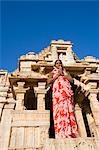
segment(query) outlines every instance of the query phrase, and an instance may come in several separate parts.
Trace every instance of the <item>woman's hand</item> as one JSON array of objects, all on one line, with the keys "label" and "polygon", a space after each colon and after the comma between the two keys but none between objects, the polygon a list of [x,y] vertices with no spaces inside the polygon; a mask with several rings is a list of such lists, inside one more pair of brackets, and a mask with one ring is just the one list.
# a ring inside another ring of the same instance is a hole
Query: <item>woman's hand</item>
[{"label": "woman's hand", "polygon": [[52,84],[59,76],[63,76],[64,75],[63,70],[63,69],[60,65],[60,68],[59,68],[57,73],[56,76],[53,77],[51,74],[50,79],[48,76],[47,84]]},{"label": "woman's hand", "polygon": [[59,69],[58,72],[56,75],[53,79],[55,79],[55,80],[61,75],[61,71]]},{"label": "woman's hand", "polygon": [[58,71],[60,76],[61,74],[63,77],[64,73],[63,75],[63,69],[61,65]]}]

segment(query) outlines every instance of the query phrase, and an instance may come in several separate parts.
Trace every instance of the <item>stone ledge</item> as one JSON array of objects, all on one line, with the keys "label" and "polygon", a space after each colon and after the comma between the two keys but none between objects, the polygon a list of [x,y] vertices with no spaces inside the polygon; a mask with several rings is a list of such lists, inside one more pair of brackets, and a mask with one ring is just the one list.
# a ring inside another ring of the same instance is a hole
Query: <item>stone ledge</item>
[{"label": "stone ledge", "polygon": [[60,150],[81,150],[79,149],[84,150],[82,149],[89,150],[98,150],[99,148],[99,139],[92,138],[88,137],[90,138],[83,138],[85,139],[81,138],[74,138],[60,139],[48,139],[45,141],[44,148],[43,150],[49,150],[53,149],[51,150],[57,150],[55,149]]},{"label": "stone ledge", "polygon": [[43,122],[39,121],[38,122],[36,121],[29,121],[31,120],[24,121],[18,120],[20,121],[15,121],[10,125],[13,127],[34,127],[47,126],[49,127],[50,124],[49,121],[44,121],[46,122],[41,121]]}]

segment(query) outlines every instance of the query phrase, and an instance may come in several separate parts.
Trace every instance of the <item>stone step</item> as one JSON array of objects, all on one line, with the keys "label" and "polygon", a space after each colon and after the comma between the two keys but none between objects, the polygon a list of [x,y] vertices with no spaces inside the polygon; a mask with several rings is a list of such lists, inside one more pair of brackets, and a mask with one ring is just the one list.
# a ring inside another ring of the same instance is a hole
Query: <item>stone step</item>
[{"label": "stone step", "polygon": [[84,138],[86,139],[82,138],[69,138],[65,139],[47,139],[44,145],[44,150],[99,150],[99,141],[97,138],[97,140],[93,138]]}]

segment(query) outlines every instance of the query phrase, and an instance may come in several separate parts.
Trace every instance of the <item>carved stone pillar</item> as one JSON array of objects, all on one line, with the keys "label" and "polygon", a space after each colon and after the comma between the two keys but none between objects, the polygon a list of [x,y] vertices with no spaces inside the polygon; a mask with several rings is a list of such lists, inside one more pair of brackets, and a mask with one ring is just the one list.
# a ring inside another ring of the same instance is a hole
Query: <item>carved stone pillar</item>
[{"label": "carved stone pillar", "polygon": [[75,109],[75,113],[78,126],[80,136],[83,137],[87,137],[87,135],[85,127],[83,118],[82,114],[81,109],[78,104],[76,104]]},{"label": "carved stone pillar", "polygon": [[53,62],[55,62],[58,58],[57,50],[56,46],[51,46],[52,56]]},{"label": "carved stone pillar", "polygon": [[4,105],[4,103],[0,103],[0,120],[1,122],[2,113]]},{"label": "carved stone pillar", "polygon": [[7,95],[8,87],[3,85],[0,85],[0,120],[1,118],[3,107],[7,101],[6,99]]},{"label": "carved stone pillar", "polygon": [[24,95],[27,89],[25,88],[24,87],[25,82],[20,82],[16,83],[18,84],[18,89],[15,90],[16,96],[16,110],[24,110]]},{"label": "carved stone pillar", "polygon": [[[98,123],[98,120],[99,118],[97,113],[99,113],[99,103],[97,99],[97,93],[90,93],[89,97],[91,109],[92,110],[93,116],[96,122]],[[93,92],[94,92],[94,91],[93,90]],[[98,118],[97,119],[97,117],[98,117]]]},{"label": "carved stone pillar", "polygon": [[89,128],[90,128],[91,136],[94,137],[94,136],[97,137],[98,133],[98,128],[96,126],[94,119],[91,114],[86,114],[88,122]]},{"label": "carved stone pillar", "polygon": [[[36,129],[37,132],[35,138],[36,138],[36,142],[39,143],[36,145],[39,145],[40,142],[42,146],[43,145],[45,141],[45,138],[46,140],[49,136],[48,131],[49,131],[50,121],[50,114],[49,110],[45,110],[45,98],[46,90],[45,88],[46,82],[38,82],[38,87],[36,87],[35,86],[34,91],[37,97],[37,114],[38,114],[41,121],[40,122],[39,128]],[[39,142],[39,137],[41,137],[40,140]],[[37,136],[38,134],[38,138]]]},{"label": "carved stone pillar", "polygon": [[69,46],[66,51],[66,57],[67,63],[72,64],[70,63],[75,63],[75,61],[73,57],[72,50],[72,46]]},{"label": "carved stone pillar", "polygon": [[97,90],[96,89],[92,89],[91,91],[90,89],[89,101],[90,99],[90,104],[93,116],[95,122],[96,130],[95,128],[97,135],[96,135],[99,139],[99,103],[97,99]]},{"label": "carved stone pillar", "polygon": [[37,110],[40,111],[45,111],[45,96],[46,92],[45,87],[46,82],[38,82],[38,87],[34,89],[36,94],[37,94]]},{"label": "carved stone pillar", "polygon": [[10,104],[5,104],[4,106],[3,113],[0,126],[0,137],[3,137],[1,138],[0,139],[0,150],[8,150],[9,140],[10,136],[11,124],[12,117],[11,110],[13,110],[14,106],[14,103],[13,105],[9,103]]}]

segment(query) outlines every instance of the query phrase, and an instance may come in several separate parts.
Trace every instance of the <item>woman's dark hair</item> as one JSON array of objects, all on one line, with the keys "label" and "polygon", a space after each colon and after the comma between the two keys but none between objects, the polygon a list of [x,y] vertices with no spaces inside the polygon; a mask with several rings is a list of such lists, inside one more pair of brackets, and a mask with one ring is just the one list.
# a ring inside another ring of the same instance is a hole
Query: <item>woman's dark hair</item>
[{"label": "woman's dark hair", "polygon": [[63,68],[63,66],[62,61],[59,59],[57,59],[54,64],[54,67],[57,63],[57,61],[59,61]]}]

